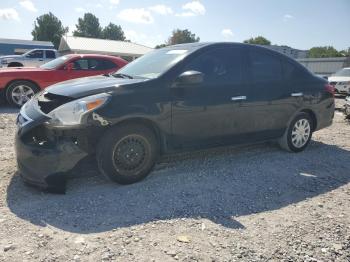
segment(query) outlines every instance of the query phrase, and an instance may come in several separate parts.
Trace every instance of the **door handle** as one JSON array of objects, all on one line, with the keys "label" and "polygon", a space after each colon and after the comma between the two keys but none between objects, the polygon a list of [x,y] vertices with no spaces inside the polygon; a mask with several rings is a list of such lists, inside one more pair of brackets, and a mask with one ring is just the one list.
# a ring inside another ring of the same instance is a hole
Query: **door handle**
[{"label": "door handle", "polygon": [[240,101],[245,100],[248,98],[245,96],[237,96],[235,97],[231,97],[231,101]]},{"label": "door handle", "polygon": [[303,93],[301,92],[297,93],[292,93],[291,96],[294,97],[302,97],[303,95]]}]

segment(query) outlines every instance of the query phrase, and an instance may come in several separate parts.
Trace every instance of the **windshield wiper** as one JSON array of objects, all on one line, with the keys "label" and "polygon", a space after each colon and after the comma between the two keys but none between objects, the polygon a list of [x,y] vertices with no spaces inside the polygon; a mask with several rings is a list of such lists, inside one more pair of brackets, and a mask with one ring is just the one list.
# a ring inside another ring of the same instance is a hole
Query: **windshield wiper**
[{"label": "windshield wiper", "polygon": [[118,74],[113,74],[114,77],[119,78],[123,78],[132,79],[134,78],[130,75],[125,74],[121,73],[116,73]]}]

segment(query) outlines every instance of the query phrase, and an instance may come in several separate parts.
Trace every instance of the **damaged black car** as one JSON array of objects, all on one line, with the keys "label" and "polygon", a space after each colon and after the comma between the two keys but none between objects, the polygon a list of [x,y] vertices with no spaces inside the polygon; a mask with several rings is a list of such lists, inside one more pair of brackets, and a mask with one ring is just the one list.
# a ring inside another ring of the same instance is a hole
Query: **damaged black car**
[{"label": "damaged black car", "polygon": [[147,176],[161,155],[169,152],[218,146],[276,140],[285,149],[292,152],[302,152],[307,146],[314,131],[331,125],[334,114],[334,88],[325,80],[314,75],[295,61],[274,51],[258,46],[234,43],[195,43],[168,47],[151,52],[127,65],[115,74],[83,78],[57,84],[37,94],[23,106],[17,119],[16,151],[19,172],[27,182],[55,192],[64,192],[67,172],[71,170],[83,159],[88,156],[95,156],[101,174],[113,181],[122,184],[130,184],[141,180]]}]

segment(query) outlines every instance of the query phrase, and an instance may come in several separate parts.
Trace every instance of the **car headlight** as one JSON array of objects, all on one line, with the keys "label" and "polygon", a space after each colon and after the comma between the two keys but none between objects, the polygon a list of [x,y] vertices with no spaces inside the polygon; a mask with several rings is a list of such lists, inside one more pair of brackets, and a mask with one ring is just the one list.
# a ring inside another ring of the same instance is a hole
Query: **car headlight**
[{"label": "car headlight", "polygon": [[82,98],[62,105],[52,111],[47,115],[51,118],[49,121],[50,124],[59,125],[69,126],[81,124],[82,118],[85,114],[98,108],[105,104],[111,95],[104,93],[95,95]]}]

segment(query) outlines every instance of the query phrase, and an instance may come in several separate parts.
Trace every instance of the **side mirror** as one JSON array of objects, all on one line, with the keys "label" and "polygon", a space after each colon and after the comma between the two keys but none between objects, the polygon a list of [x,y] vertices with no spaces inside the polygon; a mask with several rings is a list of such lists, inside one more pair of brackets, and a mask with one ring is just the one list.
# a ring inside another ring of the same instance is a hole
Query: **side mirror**
[{"label": "side mirror", "polygon": [[68,63],[65,67],[66,70],[69,71],[73,70],[74,66],[74,64],[72,63]]},{"label": "side mirror", "polygon": [[183,73],[176,79],[176,85],[194,85],[202,83],[204,79],[204,74],[200,72],[196,71],[187,71]]}]

